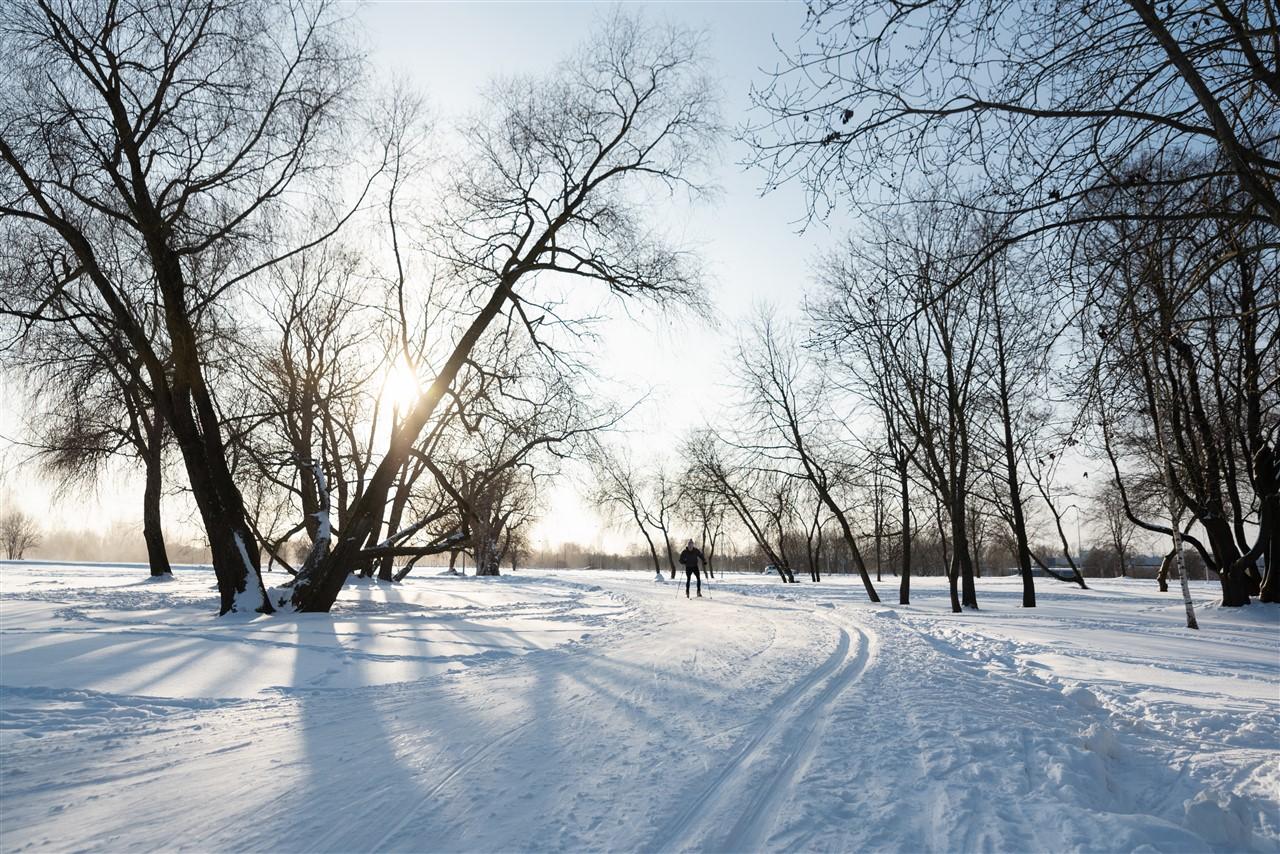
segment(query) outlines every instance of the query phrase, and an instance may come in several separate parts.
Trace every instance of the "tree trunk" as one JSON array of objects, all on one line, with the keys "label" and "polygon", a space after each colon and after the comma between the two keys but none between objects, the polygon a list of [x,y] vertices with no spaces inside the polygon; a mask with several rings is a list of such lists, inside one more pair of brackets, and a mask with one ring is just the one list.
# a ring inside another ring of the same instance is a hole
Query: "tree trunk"
[{"label": "tree trunk", "polygon": [[882,551],[883,529],[883,513],[878,510],[878,515],[881,517],[875,533],[875,546],[876,578],[876,582],[882,582]]},{"label": "tree trunk", "polygon": [[177,416],[173,420],[173,432],[181,450],[192,491],[207,535],[220,597],[219,615],[235,611],[255,611],[270,613],[273,609],[266,596],[259,572],[257,544],[246,523],[242,500],[226,466],[225,457],[210,452],[209,444],[221,445],[217,423],[198,425],[190,410],[185,411],[181,403],[169,414]]},{"label": "tree trunk", "polygon": [[145,485],[143,501],[143,533],[152,577],[172,576],[172,571],[168,558],[162,528],[161,502],[162,492],[162,455],[163,447],[159,415],[155,415],[153,425],[149,432],[146,459]]},{"label": "tree trunk", "polygon": [[[662,580],[662,571],[659,556],[655,546],[650,536],[637,515],[636,520],[649,548],[655,571],[656,580]],[[674,572],[672,577],[674,578]]]},{"label": "tree trunk", "polygon": [[957,498],[952,516],[953,562],[959,569],[961,585],[961,603],[965,608],[978,609],[973,567],[970,551],[968,534],[966,529],[965,508],[963,502]]},{"label": "tree trunk", "polygon": [[1222,594],[1221,604],[1225,607],[1237,607],[1250,604],[1248,589],[1248,581],[1244,571],[1246,561],[1242,560],[1238,550],[1228,522],[1220,516],[1205,518],[1197,514],[1197,519],[1205,531],[1218,568]]},{"label": "tree trunk", "polygon": [[[1194,613],[1193,603],[1189,588],[1182,543],[1179,533],[1180,519],[1174,514],[1172,521],[1174,559],[1178,572],[1181,591],[1183,597],[1187,629],[1198,630],[1198,623]],[[1170,486],[1168,493],[1170,505],[1175,508],[1172,488]]]},{"label": "tree trunk", "polygon": [[[370,578],[374,576],[375,559],[371,557],[361,557],[357,562],[354,568],[359,578]],[[371,532],[366,542],[366,547],[371,547],[376,546],[380,539],[381,523],[377,523]],[[387,528],[390,534],[391,529]]]},{"label": "tree trunk", "polygon": [[899,594],[901,605],[908,605],[910,598],[911,552],[912,537],[910,511],[908,471],[905,457],[898,465],[898,470],[901,494],[901,543],[902,555],[901,574]]},{"label": "tree trunk", "polygon": [[395,578],[394,573],[394,558],[387,556],[380,561],[377,579],[380,582],[394,582]]},{"label": "tree trunk", "polygon": [[166,419],[182,453],[192,491],[207,534],[220,596],[220,615],[235,611],[255,611],[269,613],[274,610],[266,595],[260,574],[258,545],[247,523],[243,498],[230,473],[220,420],[204,377],[197,332],[191,324],[191,313],[186,301],[188,290],[179,258],[166,242],[166,228],[148,197],[137,198],[144,239],[162,301],[165,326],[170,340],[171,376],[165,376],[163,366],[152,380],[157,396],[157,408]]},{"label": "tree trunk", "polygon": [[1277,564],[1277,558],[1280,551],[1280,494],[1272,493],[1264,497],[1260,511],[1258,538],[1250,552],[1241,558],[1241,562],[1262,559],[1264,571],[1259,587],[1259,598],[1261,602],[1273,603],[1280,602],[1280,568]]},{"label": "tree trunk", "polygon": [[492,528],[486,524],[483,528],[483,536],[479,537],[475,549],[475,576],[500,576],[500,558],[497,544],[493,535]]},{"label": "tree trunk", "polygon": [[946,569],[948,580],[948,584],[951,608],[953,613],[959,613],[963,610],[958,591],[958,577],[959,573],[958,560],[955,556]]},{"label": "tree trunk", "polygon": [[821,562],[823,543],[823,533],[821,528],[819,528],[816,546],[813,557],[812,572],[812,580],[816,583],[821,582]]}]

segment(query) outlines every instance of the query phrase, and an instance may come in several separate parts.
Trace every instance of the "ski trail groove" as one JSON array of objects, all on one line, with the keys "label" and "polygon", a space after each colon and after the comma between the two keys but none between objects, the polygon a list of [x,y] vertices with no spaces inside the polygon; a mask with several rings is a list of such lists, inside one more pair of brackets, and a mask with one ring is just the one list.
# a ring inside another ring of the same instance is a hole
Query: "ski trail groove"
[{"label": "ski trail groove", "polygon": [[869,642],[866,634],[854,627],[858,640],[856,652],[844,661],[838,673],[829,680],[805,712],[797,729],[786,731],[785,758],[767,782],[756,787],[754,795],[742,811],[740,818],[722,843],[712,846],[712,850],[733,851],[761,850],[768,841],[768,835],[787,800],[797,787],[799,775],[816,751],[822,733],[829,723],[829,710],[838,696],[861,677],[869,661]]},{"label": "ski trail groove", "polygon": [[[858,636],[857,652],[851,653],[852,641],[849,631],[837,625],[841,637],[833,654],[764,710],[721,768],[698,786],[697,794],[685,800],[683,809],[657,831],[645,851],[683,850],[692,847],[705,847],[711,850],[749,850],[760,847],[749,843],[768,830],[801,767],[816,747],[816,735],[827,706],[863,673],[868,660],[868,639],[864,631],[853,629]],[[728,839],[714,846],[694,846],[695,839],[709,835],[702,823],[709,822],[713,828],[721,810],[716,809],[749,800],[748,810],[730,832]],[[753,782],[751,773],[743,773],[756,757],[767,754],[777,744],[788,754],[763,785]],[[784,729],[788,722],[797,718],[807,722],[798,737]],[[786,786],[788,791],[773,791],[773,785]]]}]

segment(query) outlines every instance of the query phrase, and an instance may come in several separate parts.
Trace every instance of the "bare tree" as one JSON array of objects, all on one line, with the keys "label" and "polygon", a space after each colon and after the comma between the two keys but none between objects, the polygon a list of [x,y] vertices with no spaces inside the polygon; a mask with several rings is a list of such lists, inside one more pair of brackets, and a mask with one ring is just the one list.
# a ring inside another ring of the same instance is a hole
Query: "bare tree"
[{"label": "bare tree", "polygon": [[1135,534],[1136,527],[1126,514],[1124,503],[1114,482],[1108,482],[1096,491],[1094,497],[1094,504],[1097,510],[1097,516],[1102,522],[1109,546],[1114,549],[1119,565],[1119,573],[1122,577],[1128,575],[1129,558]]},{"label": "bare tree", "polygon": [[[1276,596],[1279,583],[1270,554],[1280,498],[1280,468],[1276,448],[1280,401],[1274,391],[1280,331],[1275,312],[1260,307],[1280,293],[1280,268],[1274,248],[1265,245],[1272,228],[1223,219],[1178,222],[1176,212],[1228,193],[1221,185],[1202,188],[1205,200],[1188,200],[1173,192],[1115,193],[1112,208],[1162,212],[1161,220],[1111,223],[1091,230],[1080,245],[1088,254],[1079,265],[1088,277],[1091,312],[1080,320],[1090,346],[1087,388],[1114,423],[1103,425],[1103,442],[1119,480],[1119,456],[1127,457],[1160,482],[1168,480],[1174,494],[1168,515],[1181,508],[1191,512],[1205,540],[1188,532],[1186,538],[1221,580],[1224,605],[1245,605],[1251,595]],[[1157,525],[1161,532],[1173,536],[1178,526]]]},{"label": "bare tree", "polygon": [[539,283],[555,276],[562,283],[597,284],[616,297],[692,303],[699,299],[698,272],[690,256],[656,237],[645,224],[634,193],[644,185],[695,190],[696,175],[718,129],[716,111],[701,65],[698,40],[683,31],[650,29],[634,19],[618,17],[549,79],[514,78],[492,90],[492,113],[466,129],[468,161],[451,171],[453,186],[432,234],[443,275],[471,297],[472,307],[448,356],[390,437],[388,449],[353,505],[339,542],[329,556],[304,567],[293,589],[292,606],[303,611],[328,611],[379,521],[396,474],[485,331],[500,317],[515,318],[543,348],[555,347],[546,337],[559,325],[553,308],[539,302]]},{"label": "bare tree", "polygon": [[729,508],[769,565],[775,567],[783,583],[793,583],[795,579],[786,549],[787,522],[790,515],[794,477],[782,474],[773,469],[757,467],[731,457],[731,453],[744,454],[713,432],[704,430],[692,434],[682,445],[682,459],[696,490],[714,493]]},{"label": "bare tree", "polygon": [[869,533],[873,541],[876,581],[882,581],[884,563],[887,541],[893,534],[889,520],[893,510],[890,504],[889,484],[891,469],[886,463],[887,455],[882,448],[870,448],[867,457],[865,483],[862,490],[865,499],[864,506],[868,508],[864,516],[870,527]]},{"label": "bare tree", "polygon": [[1026,458],[1027,430],[1037,428],[1032,409],[1044,388],[1051,335],[1041,307],[1050,300],[1041,293],[1043,284],[1029,280],[1038,273],[1024,258],[1014,262],[1009,252],[996,256],[981,272],[980,277],[990,288],[992,345],[985,371],[988,392],[987,409],[993,410],[998,431],[989,430],[990,444],[999,451],[988,453],[993,458],[992,469],[1001,472],[1001,488],[992,488],[992,503],[1012,530],[1015,556],[1022,580],[1022,607],[1036,607],[1036,601],[1020,461]]},{"label": "bare tree", "polygon": [[542,485],[557,472],[557,462],[573,449],[583,447],[591,437],[613,426],[617,419],[613,413],[591,404],[577,393],[575,379],[541,358],[533,345],[512,328],[488,343],[483,355],[466,370],[467,381],[450,392],[453,404],[458,410],[453,439],[414,452],[436,478],[441,490],[456,497],[478,575],[497,575],[511,533],[529,524],[537,507],[537,495]]},{"label": "bare tree", "polygon": [[155,408],[137,357],[103,334],[109,325],[86,313],[20,331],[17,345],[6,354],[7,368],[20,378],[27,392],[29,409],[24,432],[42,467],[57,479],[60,490],[66,491],[99,482],[113,461],[141,462],[145,473],[142,505],[143,533],[151,576],[171,575],[163,532],[161,505],[167,437],[164,418]]},{"label": "bare tree", "polygon": [[647,511],[646,523],[662,535],[668,567],[673,581],[676,577],[677,571],[674,548],[672,540],[673,528],[676,521],[676,512],[682,500],[682,486],[669,472],[665,462],[659,460],[654,466],[648,481],[650,494],[649,499],[645,504]]},{"label": "bare tree", "polygon": [[941,499],[950,518],[952,608],[978,607],[966,521],[976,476],[977,414],[982,358],[990,343],[990,302],[987,291],[970,278],[959,285],[975,223],[963,216],[949,216],[944,210],[921,210],[911,216],[883,226],[876,241],[851,241],[847,252],[828,259],[823,270],[824,297],[812,311],[820,335],[853,372],[858,390],[882,410],[892,410],[894,428],[910,438],[913,466]]},{"label": "bare tree", "polygon": [[865,565],[847,507],[837,500],[838,491],[849,482],[849,467],[840,465],[826,448],[830,441],[820,433],[834,421],[823,408],[827,394],[821,372],[806,371],[798,344],[766,309],[758,316],[747,337],[739,342],[733,365],[743,397],[745,424],[742,443],[754,449],[766,463],[779,464],[779,470],[802,478],[825,506],[838,525],[870,601],[880,601]]},{"label": "bare tree", "polygon": [[1071,502],[1076,496],[1073,491],[1057,486],[1069,448],[1076,447],[1077,441],[1069,433],[1063,435],[1063,426],[1052,423],[1047,416],[1031,432],[1025,451],[1024,466],[1043,507],[1047,510],[1061,551],[1070,573],[1061,573],[1051,567],[1034,549],[1030,550],[1031,558],[1047,576],[1060,581],[1077,584],[1081,589],[1088,589],[1077,563],[1080,544],[1073,550],[1064,522],[1065,513],[1074,508],[1078,512],[1079,505]]},{"label": "bare tree", "polygon": [[[591,455],[594,480],[593,502],[607,514],[620,513],[624,515],[644,539],[651,557],[656,577],[662,579],[662,568],[652,523],[655,513],[651,506],[653,490],[648,480],[626,452],[598,446]],[[670,544],[668,539],[664,545],[670,562]],[[672,578],[676,575],[673,567]]]},{"label": "bare tree", "polygon": [[[237,391],[224,411],[234,471],[244,490],[257,499],[250,521],[263,550],[290,572],[295,571],[280,553],[280,546],[300,530],[315,543],[319,526],[320,494],[313,467],[297,461],[320,460],[332,505],[331,525],[340,532],[351,503],[369,469],[387,420],[396,417],[385,402],[393,355],[386,313],[363,300],[369,285],[360,257],[332,241],[278,265],[269,272],[270,292],[257,297],[255,315],[263,319],[233,355],[234,377],[226,384]],[[276,512],[280,501],[289,511]]]},{"label": "bare tree", "polygon": [[807,506],[801,505],[797,507],[796,522],[805,535],[805,557],[811,581],[815,583],[821,582],[821,574],[823,551],[825,536],[825,528],[830,520],[824,516],[825,504],[815,495]]},{"label": "bare tree", "polygon": [[26,550],[37,546],[40,540],[39,527],[35,519],[19,509],[10,510],[0,517],[0,541],[3,545],[7,560],[22,560]]},{"label": "bare tree", "polygon": [[[3,6],[0,43],[9,71],[0,104],[0,212],[12,228],[60,245],[60,262],[41,288],[15,297],[6,310],[43,320],[68,292],[78,305],[92,305],[142,365],[154,406],[174,435],[209,542],[220,590],[220,610],[272,611],[259,575],[258,552],[228,460],[219,409],[211,384],[209,351],[220,313],[239,286],[280,256],[272,224],[289,205],[293,191],[351,163],[351,147],[336,138],[337,119],[346,111],[356,66],[329,6],[259,0],[83,3],[70,0],[42,0]],[[118,258],[137,259],[146,276],[130,276]],[[158,336],[147,327],[151,316],[162,318]],[[315,242],[332,231],[332,223],[308,239]]]},{"label": "bare tree", "polygon": [[682,520],[700,533],[700,549],[704,555],[707,570],[711,578],[715,578],[715,559],[719,545],[724,541],[726,533],[726,518],[729,508],[723,498],[692,471],[686,469],[681,476],[682,488],[680,494],[681,505],[678,509]]}]

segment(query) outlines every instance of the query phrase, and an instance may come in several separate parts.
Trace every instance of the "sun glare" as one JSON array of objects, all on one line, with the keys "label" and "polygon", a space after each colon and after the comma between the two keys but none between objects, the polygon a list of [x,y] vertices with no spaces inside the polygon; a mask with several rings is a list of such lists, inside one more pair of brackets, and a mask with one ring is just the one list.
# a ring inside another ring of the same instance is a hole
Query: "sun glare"
[{"label": "sun glare", "polygon": [[414,370],[402,360],[398,360],[386,373],[383,397],[383,407],[403,412],[413,405],[422,393],[422,386]]}]

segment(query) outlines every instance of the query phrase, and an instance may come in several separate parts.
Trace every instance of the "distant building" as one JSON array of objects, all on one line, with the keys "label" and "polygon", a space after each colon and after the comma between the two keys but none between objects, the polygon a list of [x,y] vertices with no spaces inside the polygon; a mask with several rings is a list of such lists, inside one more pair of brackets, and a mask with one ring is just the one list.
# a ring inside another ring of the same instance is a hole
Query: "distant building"
[{"label": "distant building", "polygon": [[1128,573],[1131,577],[1141,579],[1156,579],[1164,556],[1152,555],[1137,555],[1130,557],[1128,564]]}]

